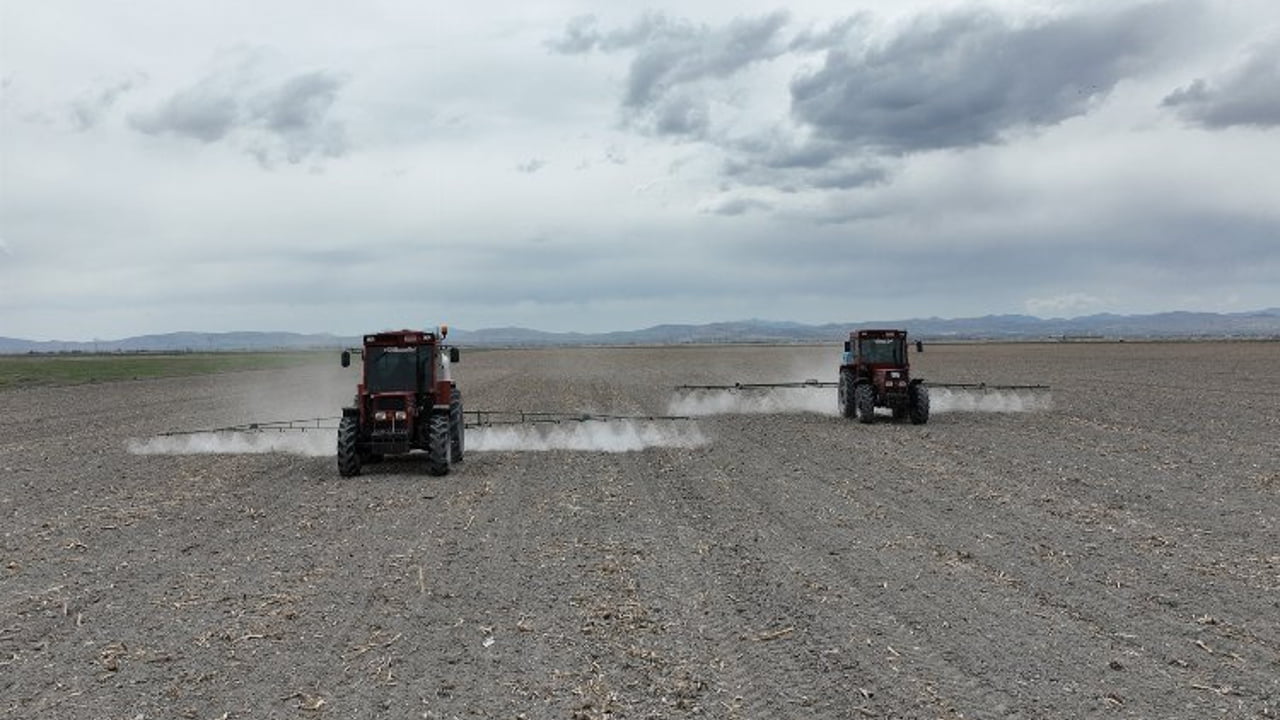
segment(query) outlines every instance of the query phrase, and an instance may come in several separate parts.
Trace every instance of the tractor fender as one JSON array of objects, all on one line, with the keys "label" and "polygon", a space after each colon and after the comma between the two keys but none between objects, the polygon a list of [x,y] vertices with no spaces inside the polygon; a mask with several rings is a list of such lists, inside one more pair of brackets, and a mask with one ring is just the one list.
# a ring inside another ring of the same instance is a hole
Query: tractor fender
[{"label": "tractor fender", "polygon": [[342,410],[342,417],[359,417],[359,409],[354,407],[343,407]]},{"label": "tractor fender", "polygon": [[918,378],[910,380],[909,385],[913,387],[924,384],[924,379]]}]

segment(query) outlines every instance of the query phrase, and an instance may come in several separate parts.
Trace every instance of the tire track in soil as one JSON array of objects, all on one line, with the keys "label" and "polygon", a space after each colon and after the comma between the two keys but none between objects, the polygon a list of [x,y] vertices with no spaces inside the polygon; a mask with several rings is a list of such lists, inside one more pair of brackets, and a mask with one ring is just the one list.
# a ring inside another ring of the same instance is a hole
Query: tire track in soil
[{"label": "tire track in soil", "polygon": [[662,554],[662,544],[656,542],[651,528],[658,519],[644,511],[647,494],[632,468],[663,462],[678,451],[654,449],[622,455],[584,455],[582,461],[592,468],[593,493],[582,498],[585,503],[580,512],[586,528],[607,528],[602,534],[579,535],[580,564],[589,571],[581,578],[573,602],[580,638],[592,658],[591,670],[576,690],[582,700],[573,708],[574,718],[642,717],[664,717],[702,714],[698,701],[705,685],[697,668],[690,665],[681,646],[683,638],[671,636],[670,609],[647,591],[640,581]]},{"label": "tire track in soil", "polygon": [[[713,567],[701,573],[715,582],[717,602],[733,612],[709,610],[711,617],[724,618],[747,615],[763,626],[784,624],[790,630],[777,646],[780,651],[758,659],[730,682],[756,688],[747,699],[773,713],[794,714],[796,706],[776,706],[776,699],[800,690],[806,713],[821,716],[857,712],[893,717],[913,710],[939,717],[952,716],[974,692],[976,681],[942,653],[920,645],[919,629],[899,617],[896,605],[876,598],[885,590],[866,573],[837,560],[848,549],[847,528],[821,520],[846,510],[818,485],[788,489],[784,483],[804,482],[804,473],[789,473],[787,479],[715,468],[700,476],[682,475],[669,503],[674,507],[701,507],[709,512],[688,514],[689,521],[715,528]],[[739,469],[763,466],[770,450],[743,433],[745,450],[732,453]],[[744,656],[756,651],[742,635],[721,624],[715,627],[716,634],[739,645]],[[1011,700],[990,686],[982,692],[981,707],[1001,706]],[[754,579],[740,572],[743,566],[755,569]]]},{"label": "tire track in soil", "polygon": [[[32,568],[32,576],[55,571],[65,579],[69,595],[67,616],[75,617],[75,623],[44,637],[50,654],[81,658],[80,673],[48,679],[77,688],[72,693],[98,691],[104,686],[134,685],[147,680],[153,688],[137,706],[162,712],[184,696],[182,677],[196,677],[204,684],[219,673],[232,676],[239,659],[221,657],[220,652],[240,637],[239,624],[254,613],[245,606],[254,586],[254,561],[235,557],[246,537],[263,540],[250,555],[268,556],[260,551],[274,541],[270,531],[264,532],[259,520],[270,517],[271,501],[258,503],[255,482],[287,479],[295,469],[280,468],[249,483],[226,482],[215,470],[226,460],[184,459],[168,464],[181,477],[177,483],[120,484],[94,496],[98,504],[70,517],[66,527],[78,531],[79,559],[66,571],[49,565]],[[178,573],[167,553],[179,545],[187,560]],[[186,554],[202,545],[213,553]],[[185,484],[192,479],[208,480],[199,487]],[[255,505],[269,510],[243,512]],[[257,526],[255,533],[246,532],[246,526]],[[279,502],[279,493],[266,496]]]},{"label": "tire track in soil", "polygon": [[[972,588],[965,585],[951,586],[946,589],[952,596],[947,603],[982,609],[981,615],[993,618],[1006,617],[1012,609],[1027,614],[1029,599],[1005,575],[979,579],[989,586]],[[1067,632],[1050,633],[1065,637],[1050,649],[1054,658],[1077,658],[1073,664],[1090,663],[1100,665],[1098,658],[1076,649],[1077,638],[1088,635],[1088,627],[1080,625],[1077,618],[1057,618],[1052,622],[1065,626]],[[916,503],[911,505],[911,515],[900,515],[890,523],[884,526],[882,532],[891,533],[904,527],[928,532],[934,528],[947,528],[951,524],[929,506]],[[765,507],[771,507],[794,530],[793,534],[821,538],[829,532],[828,526],[813,521],[816,514],[806,511],[795,514],[780,512],[774,498],[758,494],[755,500]],[[945,614],[912,612],[896,604],[881,609],[888,614],[908,612],[906,623],[914,627],[927,627],[930,614],[945,618]],[[985,663],[967,669],[971,676],[1016,676],[1018,669],[1015,662],[1001,671]],[[1001,626],[984,630],[988,642],[998,639],[1009,647],[1018,647],[1020,630],[1001,636]],[[805,486],[803,496],[822,498],[814,503],[814,509],[831,506],[829,498],[822,497],[821,489]],[[925,552],[917,552],[916,556],[905,559],[910,563],[937,564],[938,559],[927,557]],[[799,478],[813,476],[812,470],[821,470],[810,465],[798,473]],[[1110,644],[1115,638],[1097,637],[1096,642]],[[1096,698],[1100,701],[1111,694],[1099,690]],[[1158,677],[1163,671],[1163,667],[1148,668]],[[748,490],[759,493],[759,486],[749,485]],[[891,499],[884,505],[891,508],[898,504]],[[830,569],[821,569],[818,576],[823,578]],[[1103,677],[1097,677],[1098,685],[1105,685]],[[756,443],[750,447],[761,447],[766,443]],[[802,458],[797,461],[802,466],[807,465]],[[919,604],[919,598],[913,598],[913,604]],[[819,546],[827,545],[827,538]],[[743,460],[750,466],[751,459]]]},{"label": "tire track in soil", "polygon": [[[485,454],[470,458],[456,481],[460,487],[439,505],[437,532],[427,543],[430,610],[423,611],[439,634],[419,633],[412,647],[420,683],[437,687],[421,704],[431,716],[450,717],[458,713],[497,716],[605,717],[646,707],[652,678],[645,659],[631,654],[630,636],[655,632],[653,622],[635,601],[629,579],[634,557],[643,557],[643,547],[618,523],[625,523],[625,502],[618,490],[618,457],[579,453]],[[552,466],[571,472],[547,472]]]},{"label": "tire track in soil", "polygon": [[[1244,696],[1263,707],[1277,696],[1280,685],[1272,669],[1280,666],[1275,625],[1257,620],[1272,614],[1277,606],[1264,590],[1238,579],[1244,587],[1231,588],[1203,582],[1198,567],[1223,554],[1210,534],[1183,543],[1176,555],[1161,549],[1176,541],[1162,539],[1187,518],[1185,506],[1179,519],[1166,506],[1126,500],[1120,502],[1104,482],[1080,481],[1045,488],[1041,482],[1017,499],[1009,492],[1007,468],[1016,467],[1022,458],[1016,448],[1034,447],[1052,457],[1072,457],[1067,446],[1095,446],[1094,440],[1005,427],[1000,445],[983,448],[986,463],[965,462],[966,449],[952,442],[927,440],[920,444],[920,456],[903,459],[904,465],[923,471],[944,461],[964,469],[966,484],[974,486],[974,498],[988,502],[984,514],[999,518],[1000,552],[973,553],[965,563],[1025,584],[1043,605],[1115,637],[1121,664],[1145,677],[1162,678],[1185,692],[1166,702],[1168,710],[1199,705],[1206,712],[1221,710],[1223,703],[1204,702],[1213,693],[1185,693],[1188,687],[1232,688],[1232,697]],[[1098,477],[1115,471],[1114,467],[1087,457],[1073,466],[1073,473]],[[1129,477],[1128,481],[1141,488],[1160,484],[1155,477]],[[1147,431],[1138,445],[1155,446],[1160,434]],[[1180,568],[1163,561],[1173,556],[1182,561]],[[1167,697],[1159,688],[1151,687],[1151,697]],[[1069,582],[1072,577],[1091,581],[1087,586]],[[1161,638],[1165,641],[1153,646],[1143,638]],[[1182,645],[1171,645],[1167,639],[1182,637]],[[1055,562],[1063,566],[1056,572],[1048,568]]]},{"label": "tire track in soil", "polygon": [[[952,441],[929,439],[920,444],[921,454],[903,458],[903,464],[920,471],[935,470],[942,463],[964,469],[965,479],[975,487],[969,500],[987,500],[991,515],[1000,514],[1002,525],[1016,515],[1015,535],[1049,549],[1051,542],[1061,556],[1089,559],[1108,549],[1113,557],[1093,563],[1110,569],[1111,576],[1126,568],[1139,573],[1159,549],[1180,542],[1173,536],[1187,519],[1185,497],[1199,495],[1203,484],[1162,471],[1161,478],[1175,479],[1179,484],[1169,498],[1156,503],[1148,496],[1119,495],[1114,481],[1106,482],[1116,468],[1088,456],[1072,462],[1068,474],[1076,479],[1047,487],[1043,480],[1033,480],[1025,489],[1009,488],[1008,469],[1027,465],[1021,454],[1011,448],[1038,446],[1052,456],[1070,457],[1069,447],[1098,447],[1098,439],[1084,438],[1039,440],[1018,427],[1003,430],[1003,444],[982,448],[984,462],[976,463],[967,457],[972,451]],[[1136,575],[1133,585],[1117,580],[1100,584],[1101,607],[1163,605],[1166,612],[1184,604],[1205,608],[1216,607],[1234,617],[1251,618],[1265,614],[1272,603],[1266,602],[1268,587],[1250,585],[1252,578],[1236,578],[1246,589],[1242,592],[1212,591],[1195,577],[1169,578],[1167,567],[1157,582]],[[1213,539],[1215,531],[1204,531],[1190,543],[1184,540],[1178,554],[1185,571],[1210,567],[1235,554]],[[1147,468],[1137,468],[1124,481],[1133,488],[1172,487]],[[1275,654],[1277,627],[1262,625],[1256,641]],[[1074,532],[1046,533],[1049,522],[1068,523],[1076,527]],[[1153,454],[1160,455],[1158,434],[1136,441],[1139,447],[1155,447]],[[1009,563],[1003,570],[1016,573],[1020,565]],[[1189,613],[1173,625],[1185,626]],[[1173,507],[1181,508],[1182,516],[1173,516]],[[1099,457],[1115,455],[1116,451],[1105,451]],[[1155,590],[1170,592],[1180,600]]]},{"label": "tire track in soil", "polygon": [[[530,640],[519,647],[519,681],[525,694],[544,698],[547,708],[565,716],[592,717],[611,708],[617,699],[616,678],[612,676],[609,650],[589,630],[593,608],[609,607],[612,598],[600,581],[600,566],[613,554],[621,555],[625,550],[609,535],[607,522],[603,522],[604,498],[613,472],[611,458],[571,453],[498,456],[524,468],[517,476],[521,494],[494,516],[494,522],[507,525],[509,539],[498,544],[510,548],[508,561],[512,574],[498,574],[513,590],[510,623],[523,630],[520,638]],[[546,472],[551,467],[570,472]]]},{"label": "tire track in soil", "polygon": [[[917,523],[931,541],[916,544],[923,549],[931,547],[944,563],[980,573],[1013,604],[1027,606],[1028,594],[1064,626],[1072,629],[1070,637],[1092,634],[1099,645],[1107,642],[1125,667],[1137,673],[1104,673],[1098,682],[1128,683],[1127,675],[1162,679],[1175,686],[1175,674],[1184,668],[1195,668],[1198,663],[1182,660],[1196,647],[1188,636],[1186,648],[1145,648],[1138,639],[1143,636],[1172,637],[1186,633],[1191,617],[1175,617],[1170,608],[1154,607],[1150,598],[1126,587],[1111,587],[1098,578],[1083,588],[1064,577],[1047,566],[1043,559],[1026,552],[1027,547],[1069,546],[1063,555],[1089,556],[1090,529],[1055,528],[1051,534],[1045,529],[1060,526],[1063,518],[1043,518],[1034,512],[1040,504],[999,503],[988,507],[975,506],[975,499],[984,500],[974,487],[993,487],[1000,472],[990,463],[976,469],[967,467],[963,478],[938,470],[948,462],[940,461],[938,455],[968,452],[961,449],[942,450],[927,439],[914,447],[893,448],[893,463],[905,466],[894,473],[904,480],[876,488],[900,496],[884,500],[886,516],[895,518],[889,527]],[[952,520],[950,507],[975,509],[978,517],[998,517],[999,538],[983,533],[999,546],[994,550]],[[1262,657],[1251,659],[1258,700],[1265,704],[1274,691],[1268,692],[1267,665],[1276,663],[1274,655],[1264,650]],[[1228,661],[1216,670],[1215,687],[1239,687],[1241,666],[1229,651],[1218,657]],[[1163,686],[1140,693],[1156,699],[1165,711],[1176,713],[1205,697],[1205,692],[1166,701]],[[1135,568],[1145,565],[1132,546],[1123,546],[1122,556]],[[1181,681],[1183,689],[1211,682],[1202,677]],[[916,483],[922,475],[927,478],[953,477],[948,483]],[[1054,658],[1070,656],[1071,646],[1053,649]],[[918,502],[919,489],[937,499],[925,505]],[[1097,667],[1101,660],[1085,656],[1080,659]],[[975,544],[986,551],[960,551]],[[1116,559],[1104,560],[1106,567],[1116,567]],[[837,491],[850,498],[838,483]],[[1014,441],[1004,447],[1021,447]]]},{"label": "tire track in soil", "polygon": [[[677,629],[686,663],[702,670],[707,705],[699,706],[713,717],[794,717],[801,714],[823,716],[847,707],[844,698],[826,698],[834,687],[850,689],[855,685],[854,665],[838,663],[814,644],[841,631],[813,610],[814,600],[806,595],[815,588],[797,588],[793,578],[777,572],[776,559],[748,549],[747,535],[732,537],[740,528],[759,527],[754,518],[724,517],[726,513],[738,513],[732,485],[722,473],[714,470],[692,476],[682,467],[663,467],[648,483],[649,512],[656,520],[654,546],[661,554],[644,578],[647,589],[676,614],[672,624]],[[701,487],[708,484],[721,492],[716,496]],[[750,539],[757,542],[762,531],[755,532]]]}]

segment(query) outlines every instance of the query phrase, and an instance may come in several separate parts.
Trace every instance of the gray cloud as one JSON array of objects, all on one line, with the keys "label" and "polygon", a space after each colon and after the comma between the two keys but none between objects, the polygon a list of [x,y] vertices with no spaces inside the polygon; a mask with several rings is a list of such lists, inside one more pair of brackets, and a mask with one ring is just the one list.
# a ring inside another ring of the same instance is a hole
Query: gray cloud
[{"label": "gray cloud", "polygon": [[84,132],[95,127],[112,108],[120,97],[138,85],[144,78],[134,77],[95,88],[70,103],[69,113],[72,124],[76,130]]},{"label": "gray cloud", "polygon": [[1085,113],[1130,73],[1159,53],[1172,35],[1189,21],[1188,4],[1179,2],[1138,6],[1119,12],[1058,18],[1036,25],[1016,26],[994,12],[973,10],[919,18],[883,45],[859,50],[841,48],[829,50],[822,68],[794,79],[791,86],[793,117],[822,136],[858,148],[892,154],[997,143],[1011,130],[1049,126]]},{"label": "gray cloud", "polygon": [[1280,40],[1274,40],[1270,44],[1257,47],[1245,62],[1211,82],[1200,78],[1168,95],[1161,105],[1175,110],[1187,121],[1208,129],[1220,129],[1235,126],[1280,127]]},{"label": "gray cloud", "polygon": [[342,84],[340,78],[325,72],[317,71],[292,77],[275,88],[260,95],[251,104],[250,123],[262,125],[279,140],[285,159],[292,164],[312,156],[338,157],[345,153],[347,148],[344,129],[341,124],[329,120],[328,116]]},{"label": "gray cloud", "polygon": [[171,134],[208,143],[218,141],[227,135],[238,122],[239,114],[239,101],[231,92],[206,79],[189,88],[179,91],[151,112],[136,114],[131,119],[132,126],[140,132],[150,135]]},{"label": "gray cloud", "polygon": [[777,130],[726,144],[730,154],[722,169],[726,178],[746,185],[772,186],[785,191],[798,191],[804,189],[846,190],[880,184],[889,180],[890,172],[884,164],[864,154],[850,152],[841,144],[827,140],[799,140]]},{"label": "gray cloud", "polygon": [[308,158],[342,156],[347,150],[344,127],[329,117],[344,81],[339,76],[325,71],[301,73],[266,86],[255,78],[245,75],[243,69],[239,72],[214,74],[176,93],[152,110],[132,115],[131,124],[135,130],[148,135],[171,135],[207,143],[235,139],[240,147],[266,167],[272,167],[280,158],[294,165]]},{"label": "gray cloud", "polygon": [[772,208],[770,204],[757,199],[746,197],[731,197],[716,204],[707,211],[713,214],[728,216],[740,216],[752,211],[761,210],[768,210]]},{"label": "gray cloud", "polygon": [[628,73],[622,105],[628,122],[649,132],[661,135],[703,135],[709,123],[705,100],[695,100],[690,86],[707,79],[729,77],[754,63],[777,57],[787,50],[780,33],[789,18],[784,11],[755,18],[738,18],[719,28],[698,26],[659,14],[645,14],[630,27],[607,32],[598,29],[595,17],[585,16],[570,20],[562,37],[549,43],[549,47],[560,53],[573,54],[597,50],[608,53],[629,50],[635,51]]},{"label": "gray cloud", "polygon": [[323,123],[325,115],[333,103],[342,84],[338,79],[326,73],[317,71],[296,76],[282,83],[275,91],[259,96],[254,115],[263,119],[272,130],[283,134],[305,132]]},{"label": "gray cloud", "polygon": [[556,52],[564,54],[577,54],[591,51],[600,43],[601,37],[597,27],[597,18],[592,15],[584,15],[573,18],[567,23],[563,36],[548,42],[547,46]]},{"label": "gray cloud", "polygon": [[835,21],[823,29],[809,28],[796,34],[789,44],[789,49],[793,51],[822,51],[846,45],[857,31],[866,32],[871,18],[871,14],[863,12]]},{"label": "gray cloud", "polygon": [[654,108],[654,131],[660,135],[703,137],[709,129],[709,108],[705,99],[688,95],[677,95],[666,98]]},{"label": "gray cloud", "polygon": [[[1121,82],[1163,58],[1201,6],[1196,0],[1170,0],[1109,11],[1071,14],[1020,23],[994,11],[978,9],[916,16],[884,40],[875,40],[870,15],[861,13],[787,34],[788,14],[779,12],[708,28],[658,14],[645,14],[629,27],[605,31],[591,15],[574,19],[550,46],[560,54],[633,52],[619,105],[627,126],[636,131],[677,140],[704,142],[724,152],[723,175],[728,182],[786,190],[847,190],[888,182],[892,164],[914,152],[1002,143],[1015,132],[1052,126],[1091,111]],[[814,52],[824,52],[819,66],[792,78],[788,121],[780,117],[771,131],[730,137],[727,121],[717,122],[711,111],[712,82],[728,79],[757,63]]]},{"label": "gray cloud", "polygon": [[515,169],[519,172],[525,174],[532,174],[537,172],[547,164],[545,160],[538,158],[532,158],[528,160],[517,164]]}]

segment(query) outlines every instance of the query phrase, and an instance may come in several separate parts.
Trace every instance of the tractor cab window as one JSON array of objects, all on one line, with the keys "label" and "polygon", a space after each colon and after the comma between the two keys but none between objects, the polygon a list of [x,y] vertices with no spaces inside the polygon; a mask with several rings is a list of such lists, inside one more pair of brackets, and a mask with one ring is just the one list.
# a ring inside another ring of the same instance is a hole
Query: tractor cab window
[{"label": "tractor cab window", "polygon": [[874,364],[880,364],[903,365],[902,350],[902,345],[897,338],[860,338],[859,343],[859,354],[863,363]]},{"label": "tractor cab window", "polygon": [[365,367],[367,388],[369,392],[416,392],[418,384],[417,353],[413,348],[368,348],[366,352]]}]

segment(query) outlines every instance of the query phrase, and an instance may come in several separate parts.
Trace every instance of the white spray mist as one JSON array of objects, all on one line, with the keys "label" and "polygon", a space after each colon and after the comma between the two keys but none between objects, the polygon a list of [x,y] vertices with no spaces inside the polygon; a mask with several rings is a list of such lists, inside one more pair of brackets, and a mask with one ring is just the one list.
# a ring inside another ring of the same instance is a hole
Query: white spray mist
[{"label": "white spray mist", "polygon": [[930,404],[932,413],[968,412],[1012,413],[1046,411],[1053,408],[1052,395],[1045,391],[975,390],[943,388],[930,388]]},{"label": "white spray mist", "polygon": [[728,414],[785,414],[808,413],[834,416],[838,414],[836,389],[828,388],[772,388],[747,390],[694,390],[681,393],[671,400],[668,406],[668,415],[704,416]]},{"label": "white spray mist", "polygon": [[333,456],[336,452],[336,437],[333,432],[310,431],[293,433],[273,432],[222,432],[153,437],[145,440],[131,440],[127,446],[130,453],[143,455],[246,454],[280,453],[313,457]]},{"label": "white spray mist", "polygon": [[692,448],[705,445],[708,441],[696,424],[689,422],[585,421],[550,425],[516,425],[481,427],[467,430],[466,439],[467,451],[538,451],[561,450],[591,451],[616,453],[637,451],[652,447]]}]

